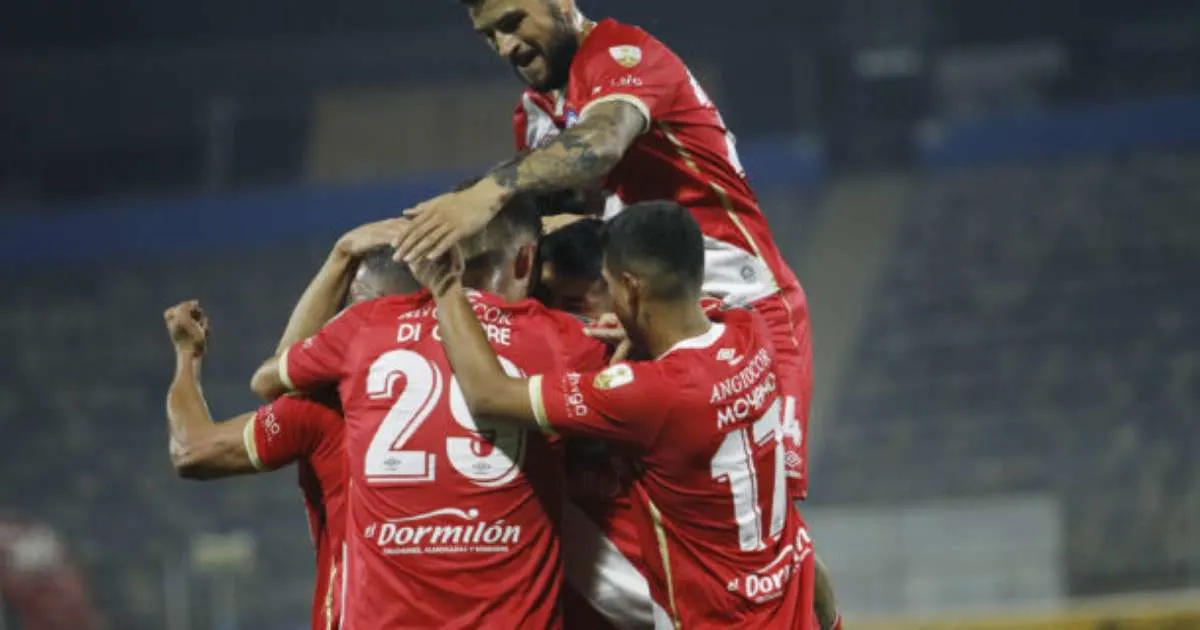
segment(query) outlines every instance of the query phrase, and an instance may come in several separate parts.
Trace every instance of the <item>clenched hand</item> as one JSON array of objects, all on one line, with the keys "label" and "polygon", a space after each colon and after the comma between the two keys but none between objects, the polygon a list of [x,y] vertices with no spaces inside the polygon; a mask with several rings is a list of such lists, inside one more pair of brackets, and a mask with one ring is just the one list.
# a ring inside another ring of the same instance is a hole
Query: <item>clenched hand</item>
[{"label": "clenched hand", "polygon": [[202,356],[206,348],[209,332],[209,320],[202,310],[197,300],[189,300],[168,308],[163,314],[168,332],[177,352],[184,353],[189,353],[195,357]]}]

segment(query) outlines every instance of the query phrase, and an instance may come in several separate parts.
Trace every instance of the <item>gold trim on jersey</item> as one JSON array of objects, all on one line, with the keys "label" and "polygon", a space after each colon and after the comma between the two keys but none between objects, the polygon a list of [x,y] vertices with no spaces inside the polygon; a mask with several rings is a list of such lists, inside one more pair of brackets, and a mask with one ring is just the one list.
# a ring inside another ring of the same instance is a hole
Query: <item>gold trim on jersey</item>
[{"label": "gold trim on jersey", "polygon": [[[768,272],[771,283],[779,294],[787,315],[789,327],[793,332],[793,344],[798,342],[794,338],[794,331],[796,326],[794,314],[791,305],[782,294],[782,289],[771,265],[767,264],[757,241],[741,221],[726,191],[720,184],[705,177],[706,182],[718,197],[719,202],[729,218],[750,246],[754,255]],[[695,162],[693,157],[673,131],[669,124],[659,121],[658,126],[675,148],[680,157],[698,174],[704,176],[703,172]]]},{"label": "gold trim on jersey", "polygon": [[280,379],[287,388],[289,390],[294,390],[295,388],[288,372],[288,357],[291,349],[290,347],[283,350],[278,359],[278,371]]},{"label": "gold trim on jersey", "polygon": [[253,467],[258,471],[266,471],[267,468],[258,454],[255,433],[258,414],[256,412],[245,425],[243,431],[243,443],[248,457]]},{"label": "gold trim on jersey", "polygon": [[626,103],[636,108],[644,116],[644,124],[638,135],[646,133],[652,128],[652,118],[649,108],[643,100],[636,96],[624,93],[613,93],[598,98],[586,104],[579,113],[579,120],[581,121],[585,119],[587,112],[595,106],[607,102],[621,102]]},{"label": "gold trim on jersey", "polygon": [[671,567],[669,549],[662,514],[652,500],[647,497],[646,501],[654,527],[659,551],[667,586],[668,596],[671,612],[672,624],[676,630],[682,630],[682,622],[679,616],[675,593],[674,579]]},{"label": "gold trim on jersey", "polygon": [[528,379],[528,389],[532,411],[537,422],[542,431],[549,435],[555,435],[556,432],[550,423],[546,411],[544,397],[542,390],[543,375],[538,374]]},{"label": "gold trim on jersey", "polygon": [[334,621],[333,614],[334,590],[338,573],[338,566],[335,560],[330,569],[329,578],[323,606],[323,611],[325,618],[325,630],[332,630]]}]

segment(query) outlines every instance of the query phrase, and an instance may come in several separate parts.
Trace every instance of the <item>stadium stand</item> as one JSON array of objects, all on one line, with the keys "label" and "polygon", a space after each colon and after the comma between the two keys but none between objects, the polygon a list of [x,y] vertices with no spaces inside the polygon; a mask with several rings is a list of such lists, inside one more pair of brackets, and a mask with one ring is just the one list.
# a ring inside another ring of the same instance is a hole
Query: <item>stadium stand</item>
[{"label": "stadium stand", "polygon": [[870,299],[856,351],[843,378],[834,416],[826,420],[814,477],[821,484],[814,500],[839,504],[888,503],[1050,490],[1066,505],[1068,588],[1073,595],[1186,586],[1200,563],[1195,533],[1200,524],[1200,478],[1193,469],[1200,440],[1193,418],[1200,399],[1200,233],[1200,154],[1178,152],[1064,159],[925,175],[915,202],[905,211],[880,285]]}]

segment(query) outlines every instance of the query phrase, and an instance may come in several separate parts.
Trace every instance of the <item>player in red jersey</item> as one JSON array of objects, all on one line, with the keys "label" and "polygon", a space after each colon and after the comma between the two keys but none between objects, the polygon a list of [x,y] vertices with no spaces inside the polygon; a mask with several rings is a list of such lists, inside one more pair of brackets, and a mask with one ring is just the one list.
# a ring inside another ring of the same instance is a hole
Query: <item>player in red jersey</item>
[{"label": "player in red jersey", "polygon": [[[567,440],[567,502],[564,507],[563,552],[567,580],[564,592],[564,626],[572,630],[633,630],[652,627],[650,593],[635,524],[631,498],[633,473],[629,456],[600,441],[583,438]],[[542,224],[547,231],[539,244],[540,275],[534,296],[544,304],[567,312],[588,323],[611,311],[611,302],[601,274],[602,256],[602,223],[586,218],[563,225]]]},{"label": "player in red jersey", "polygon": [[699,305],[704,268],[703,241],[698,225],[683,208],[671,202],[648,202],[610,222],[604,272],[617,313],[635,346],[656,360],[617,364],[596,372],[558,370],[525,378],[505,372],[489,346],[464,295],[456,265],[443,259],[417,266],[419,277],[436,295],[441,336],[471,411],[540,426],[546,433],[595,437],[629,445],[639,451],[643,472],[635,488],[643,552],[650,569],[656,629],[732,628],[806,629],[812,627],[812,552],[806,529],[799,513],[788,507],[779,371],[771,338],[760,315],[739,309],[716,314],[714,323]]},{"label": "player in red jersey", "polygon": [[807,303],[800,285],[779,252],[740,162],[733,138],[714,105],[680,58],[644,30],[609,19],[596,23],[583,18],[572,0],[465,0],[473,26],[514,69],[527,87],[514,116],[517,146],[526,153],[467,190],[438,197],[405,212],[415,221],[396,241],[408,260],[441,254],[458,239],[480,228],[508,197],[519,192],[547,193],[600,186],[609,196],[603,213],[609,220],[630,203],[669,198],[690,209],[705,235],[705,294],[717,296],[730,306],[754,305],[767,320],[778,352],[785,394],[785,433],[792,492],[799,498],[806,493],[804,439],[811,388],[811,351]]},{"label": "player in red jersey", "polygon": [[[692,211],[705,236],[705,294],[718,297],[727,306],[752,306],[765,317],[777,350],[784,396],[784,427],[790,492],[798,499],[808,494],[806,439],[812,388],[811,332],[805,293],[781,255],[740,163],[733,137],[712,102],[680,58],[644,30],[609,19],[596,23],[584,18],[572,0],[465,0],[472,24],[529,88],[521,97],[513,120],[519,159],[495,170],[471,189],[437,197],[405,212],[414,223],[401,231],[395,242],[407,260],[440,255],[454,242],[480,227],[511,195],[525,191],[548,193],[599,188],[608,196],[602,212],[607,220],[629,204],[647,200],[672,199]],[[819,601],[824,612],[836,610],[827,574],[818,561]],[[826,629],[834,623],[833,613],[823,614]]]},{"label": "player in red jersey", "polygon": [[[317,554],[317,570],[311,616],[313,630],[337,629],[337,584],[344,523],[345,479],[342,444],[343,424],[335,392],[316,397],[287,396],[223,422],[214,422],[199,384],[200,363],[207,346],[208,321],[196,301],[188,301],[169,309],[163,314],[176,351],[176,371],[167,396],[171,459],[180,477],[210,479],[275,470],[296,462],[300,488],[304,497],[310,534]],[[396,288],[396,281],[409,278],[393,273],[389,250],[371,249],[383,242],[380,223],[364,225],[341,238],[305,293],[280,343],[285,347],[313,332],[333,314],[324,304],[341,304],[345,295],[352,304],[377,296],[382,290]]]},{"label": "player in red jersey", "polygon": [[336,627],[334,591],[344,518],[344,479],[342,449],[342,419],[334,400],[326,402],[299,396],[287,396],[222,422],[214,422],[200,388],[199,369],[207,338],[208,322],[196,301],[187,301],[169,309],[163,314],[176,350],[176,373],[168,392],[167,410],[171,433],[170,456],[180,477],[209,479],[274,470],[295,462],[317,559],[317,572],[311,617],[313,630]]},{"label": "player in red jersey", "polygon": [[[312,337],[287,349],[256,375],[255,390],[265,396],[337,382],[345,414],[345,442],[349,477],[344,627],[360,630],[403,628],[538,629],[562,626],[559,601],[562,572],[559,537],[563,492],[561,447],[541,434],[469,414],[440,344],[434,304],[428,292],[384,297],[348,309]],[[540,226],[537,205],[518,196],[483,231],[464,242],[470,261],[467,283],[482,290],[471,297],[490,338],[513,375],[607,363],[606,345],[585,336],[581,322],[526,298]]]}]

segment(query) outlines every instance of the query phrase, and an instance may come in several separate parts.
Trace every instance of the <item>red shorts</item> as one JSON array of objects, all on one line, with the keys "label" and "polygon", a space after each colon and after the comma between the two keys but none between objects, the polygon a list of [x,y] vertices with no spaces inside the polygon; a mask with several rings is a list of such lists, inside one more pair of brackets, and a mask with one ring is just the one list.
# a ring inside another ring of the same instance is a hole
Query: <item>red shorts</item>
[{"label": "red shorts", "polygon": [[751,305],[767,322],[776,350],[778,370],[782,381],[781,392],[785,401],[784,428],[786,437],[787,461],[786,465],[791,493],[796,500],[806,498],[808,488],[808,469],[807,444],[809,421],[809,411],[812,395],[812,357],[811,330],[806,297],[801,288],[797,287],[756,301]]}]

